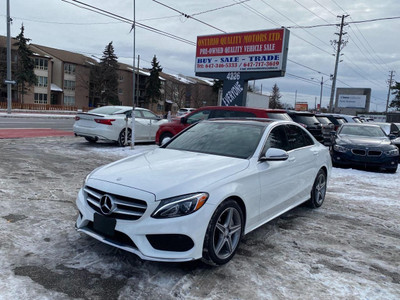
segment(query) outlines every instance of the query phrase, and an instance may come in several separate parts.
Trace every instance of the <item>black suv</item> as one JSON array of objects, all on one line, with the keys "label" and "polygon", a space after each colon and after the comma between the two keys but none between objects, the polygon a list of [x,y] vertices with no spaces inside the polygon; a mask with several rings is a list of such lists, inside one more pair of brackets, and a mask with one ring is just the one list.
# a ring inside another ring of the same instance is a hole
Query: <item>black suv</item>
[{"label": "black suv", "polygon": [[322,126],[321,124],[315,116],[315,114],[309,112],[299,111],[288,111],[289,116],[297,123],[301,125],[307,129],[319,142],[323,143],[324,141],[324,137],[322,131]]}]

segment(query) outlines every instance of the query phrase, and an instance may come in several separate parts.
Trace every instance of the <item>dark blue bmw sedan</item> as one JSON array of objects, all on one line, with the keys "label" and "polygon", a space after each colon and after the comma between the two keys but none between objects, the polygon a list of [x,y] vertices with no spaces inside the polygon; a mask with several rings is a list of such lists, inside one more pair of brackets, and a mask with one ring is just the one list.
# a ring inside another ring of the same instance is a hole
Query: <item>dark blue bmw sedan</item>
[{"label": "dark blue bmw sedan", "polygon": [[398,166],[399,154],[399,150],[396,146],[392,144],[390,139],[381,128],[380,126],[371,124],[361,123],[345,123],[339,128],[333,139],[333,144],[331,148],[331,153],[333,166],[340,167],[345,167],[356,166],[366,168],[379,168],[391,173],[395,173]]}]

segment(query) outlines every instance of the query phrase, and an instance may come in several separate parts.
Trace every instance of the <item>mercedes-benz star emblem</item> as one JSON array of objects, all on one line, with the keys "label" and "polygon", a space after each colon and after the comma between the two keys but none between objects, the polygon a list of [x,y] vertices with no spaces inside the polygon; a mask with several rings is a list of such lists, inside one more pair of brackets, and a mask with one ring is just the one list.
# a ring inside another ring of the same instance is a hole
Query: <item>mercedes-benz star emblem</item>
[{"label": "mercedes-benz star emblem", "polygon": [[100,200],[100,208],[101,212],[105,215],[110,215],[115,210],[116,206],[115,202],[112,196],[106,194],[102,196]]}]

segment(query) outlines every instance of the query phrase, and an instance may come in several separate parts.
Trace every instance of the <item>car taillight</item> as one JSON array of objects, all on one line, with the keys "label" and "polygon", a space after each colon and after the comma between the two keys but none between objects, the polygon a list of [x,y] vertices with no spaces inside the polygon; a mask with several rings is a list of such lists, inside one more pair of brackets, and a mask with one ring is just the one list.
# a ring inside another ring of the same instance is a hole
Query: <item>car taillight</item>
[{"label": "car taillight", "polygon": [[305,128],[307,128],[307,125],[302,123],[297,123],[300,125]]},{"label": "car taillight", "polygon": [[79,116],[75,116],[75,121],[79,121],[80,119],[80,117]]},{"label": "car taillight", "polygon": [[107,125],[112,125],[112,121],[113,122],[116,120],[114,119],[94,119],[95,122],[100,124]]}]

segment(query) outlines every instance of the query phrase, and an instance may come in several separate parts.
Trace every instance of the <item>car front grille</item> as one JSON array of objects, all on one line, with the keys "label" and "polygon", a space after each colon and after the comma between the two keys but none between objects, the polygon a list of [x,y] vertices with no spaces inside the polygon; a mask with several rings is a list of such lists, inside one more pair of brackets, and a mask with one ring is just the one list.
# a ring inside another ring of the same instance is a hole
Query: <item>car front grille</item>
[{"label": "car front grille", "polygon": [[382,155],[382,151],[376,150],[369,150],[369,151],[362,149],[352,149],[351,151],[354,155],[363,156],[369,156],[378,157]]},{"label": "car front grille", "polygon": [[85,185],[84,190],[85,194],[85,198],[89,206],[97,212],[104,215],[100,207],[100,201],[103,196],[107,194],[112,197],[115,205],[115,209],[113,211],[109,216],[117,219],[132,220],[138,220],[145,212],[147,208],[147,204],[145,201],[137,199],[114,194],[108,193]]}]

